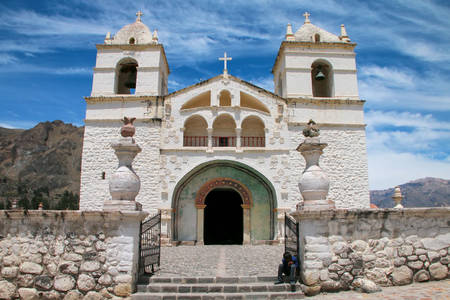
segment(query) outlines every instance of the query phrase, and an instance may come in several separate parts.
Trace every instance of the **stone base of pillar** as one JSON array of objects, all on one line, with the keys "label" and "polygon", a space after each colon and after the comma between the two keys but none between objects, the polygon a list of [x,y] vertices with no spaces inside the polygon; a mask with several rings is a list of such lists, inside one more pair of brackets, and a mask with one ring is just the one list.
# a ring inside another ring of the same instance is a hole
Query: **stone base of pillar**
[{"label": "stone base of pillar", "polygon": [[302,207],[301,205],[300,210],[326,210],[335,209],[335,206],[334,201],[330,200],[306,200],[308,201],[304,201]]},{"label": "stone base of pillar", "polygon": [[104,202],[103,210],[106,211],[142,211],[142,205],[138,202],[134,201],[122,200],[109,200]]}]

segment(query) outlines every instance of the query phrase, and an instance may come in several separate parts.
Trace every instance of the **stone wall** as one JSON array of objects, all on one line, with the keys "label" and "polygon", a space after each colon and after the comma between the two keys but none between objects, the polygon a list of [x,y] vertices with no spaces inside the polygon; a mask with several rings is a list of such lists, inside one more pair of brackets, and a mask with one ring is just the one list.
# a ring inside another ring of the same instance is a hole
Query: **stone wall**
[{"label": "stone wall", "polygon": [[[109,177],[116,171],[118,164],[118,160],[110,145],[120,139],[121,120],[111,121],[96,121],[86,122],[83,144],[81,175],[80,198],[80,210],[102,210],[104,201],[112,199],[109,190]],[[134,138],[137,144],[142,148],[142,152],[138,154],[133,162],[133,168],[140,178],[141,182],[141,189],[136,201],[141,203],[144,211],[150,211],[155,212],[160,206],[161,200],[159,170],[160,125],[158,121],[145,120],[137,120],[134,124],[136,128],[136,134]],[[103,172],[105,172],[105,178],[101,177]]]},{"label": "stone wall", "polygon": [[351,286],[358,288],[362,285],[360,278],[367,279],[381,286],[404,285],[416,281],[438,280],[450,277],[449,269],[450,265],[450,208],[419,208],[415,209],[351,210],[315,211],[296,212],[293,216],[299,221],[300,233],[300,257],[303,262],[301,272],[303,281],[308,287],[309,291],[334,291],[347,289]]},{"label": "stone wall", "polygon": [[123,213],[50,211],[0,211],[0,299],[13,299],[18,297],[28,299],[81,299],[85,297],[89,299],[117,298],[128,297],[133,290],[137,267],[139,232],[139,223],[147,214],[140,212]]}]

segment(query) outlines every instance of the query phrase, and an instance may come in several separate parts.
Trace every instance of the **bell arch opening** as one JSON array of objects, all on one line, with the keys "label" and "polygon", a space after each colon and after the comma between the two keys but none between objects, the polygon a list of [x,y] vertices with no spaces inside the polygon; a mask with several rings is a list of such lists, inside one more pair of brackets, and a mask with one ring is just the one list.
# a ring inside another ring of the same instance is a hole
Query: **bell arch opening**
[{"label": "bell arch opening", "polygon": [[138,64],[136,60],[128,58],[119,62],[116,68],[116,79],[115,90],[116,94],[135,94],[136,85],[137,79],[137,70]]},{"label": "bell arch opening", "polygon": [[311,69],[312,91],[313,97],[333,97],[333,88],[334,90],[333,83],[334,85],[332,66],[327,61],[323,60],[317,60],[312,64]]},{"label": "bell arch opening", "polygon": [[[243,221],[238,220],[233,226],[242,224],[242,244],[248,244],[263,240],[273,240],[275,236],[276,209],[277,205],[276,193],[270,181],[263,175],[249,166],[239,162],[227,160],[215,160],[200,164],[185,175],[175,186],[172,196],[172,236],[174,241],[193,241],[200,244],[211,241],[205,240],[207,234],[208,216],[211,212],[207,205],[212,205],[212,215],[217,210],[213,206],[229,205],[231,210],[230,215],[236,216],[239,211]],[[227,202],[226,200],[216,203],[207,196],[211,193],[219,198],[235,198]],[[242,211],[236,206],[239,201]],[[222,243],[226,242],[228,238],[223,238]],[[232,226],[231,222],[224,226]],[[240,230],[232,230],[236,233]],[[221,196],[215,193],[221,193]],[[224,211],[224,208],[218,210]]]}]

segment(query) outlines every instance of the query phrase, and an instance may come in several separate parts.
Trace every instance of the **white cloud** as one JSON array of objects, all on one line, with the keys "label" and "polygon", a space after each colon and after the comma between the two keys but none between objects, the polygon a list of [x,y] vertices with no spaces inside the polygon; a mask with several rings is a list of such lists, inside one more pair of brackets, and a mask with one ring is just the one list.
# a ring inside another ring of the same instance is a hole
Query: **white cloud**
[{"label": "white cloud", "polygon": [[418,73],[414,70],[405,68],[401,69],[393,67],[383,67],[374,65],[366,66],[360,66],[359,81],[359,89],[361,98],[366,99],[368,108],[378,108],[408,110],[441,111],[446,111],[450,110],[450,86],[445,76],[440,76],[439,73],[427,72]]},{"label": "white cloud", "polygon": [[450,122],[438,120],[431,114],[414,113],[403,111],[404,112],[392,111],[381,111],[369,110],[365,115],[365,119],[369,127],[373,127],[383,125],[398,126],[406,126],[411,127],[438,130],[450,130]]},{"label": "white cloud", "polygon": [[401,70],[394,68],[376,66],[375,64],[370,66],[362,66],[359,71],[360,76],[372,79],[378,80],[386,86],[391,86],[405,88],[411,88],[416,80],[411,74],[413,72],[410,70]]},{"label": "white cloud", "polygon": [[450,141],[450,121],[437,119],[431,114],[389,111],[370,111],[366,113],[367,129],[367,139],[370,189],[384,189],[416,179],[424,177],[435,177],[448,178],[450,174],[450,157],[447,151]]},{"label": "white cloud", "polygon": [[21,73],[36,73],[56,75],[68,75],[66,76],[75,75],[87,75],[92,74],[92,69],[84,67],[69,67],[65,68],[55,67],[56,68],[48,67],[44,67],[35,65],[27,64],[17,64],[10,66],[6,69],[7,68],[0,68],[0,73],[14,73],[12,72]]},{"label": "white cloud", "polygon": [[420,178],[427,177],[435,177],[449,179],[450,177],[450,160],[434,160],[419,154],[405,153],[398,153],[393,151],[369,152],[368,158],[369,162],[369,181],[370,189],[383,189],[390,188],[403,183]]},{"label": "white cloud", "polygon": [[15,56],[7,54],[1,53],[0,54],[0,65],[4,64],[8,64],[17,62],[18,60]]},{"label": "white cloud", "polygon": [[5,120],[0,120],[0,127],[11,129],[28,129],[33,127],[37,125],[38,123],[39,122],[24,120],[17,121]]}]

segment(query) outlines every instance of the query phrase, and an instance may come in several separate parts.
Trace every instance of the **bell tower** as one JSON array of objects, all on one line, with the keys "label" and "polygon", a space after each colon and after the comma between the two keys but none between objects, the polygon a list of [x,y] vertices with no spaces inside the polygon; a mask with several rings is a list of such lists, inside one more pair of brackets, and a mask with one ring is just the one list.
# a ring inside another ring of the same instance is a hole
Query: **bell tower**
[{"label": "bell tower", "polygon": [[290,98],[306,97],[321,98],[355,99],[359,99],[357,84],[356,66],[354,49],[357,44],[351,42],[346,32],[345,26],[341,24],[341,35],[337,36],[312,24],[309,18],[310,14],[306,12],[304,16],[304,24],[293,34],[291,23],[287,25],[285,40],[281,44],[272,72],[274,76],[274,92],[281,97]]},{"label": "bell tower", "polygon": [[164,50],[163,45],[158,42],[158,37],[156,29],[152,34],[148,27],[141,20],[142,12],[139,11],[135,22],[125,26],[113,36],[108,32],[105,39],[104,44],[97,44],[97,54],[96,65],[94,69],[92,90],[91,96],[137,95],[154,96],[164,95],[168,93],[167,86],[168,76],[170,72]]}]

